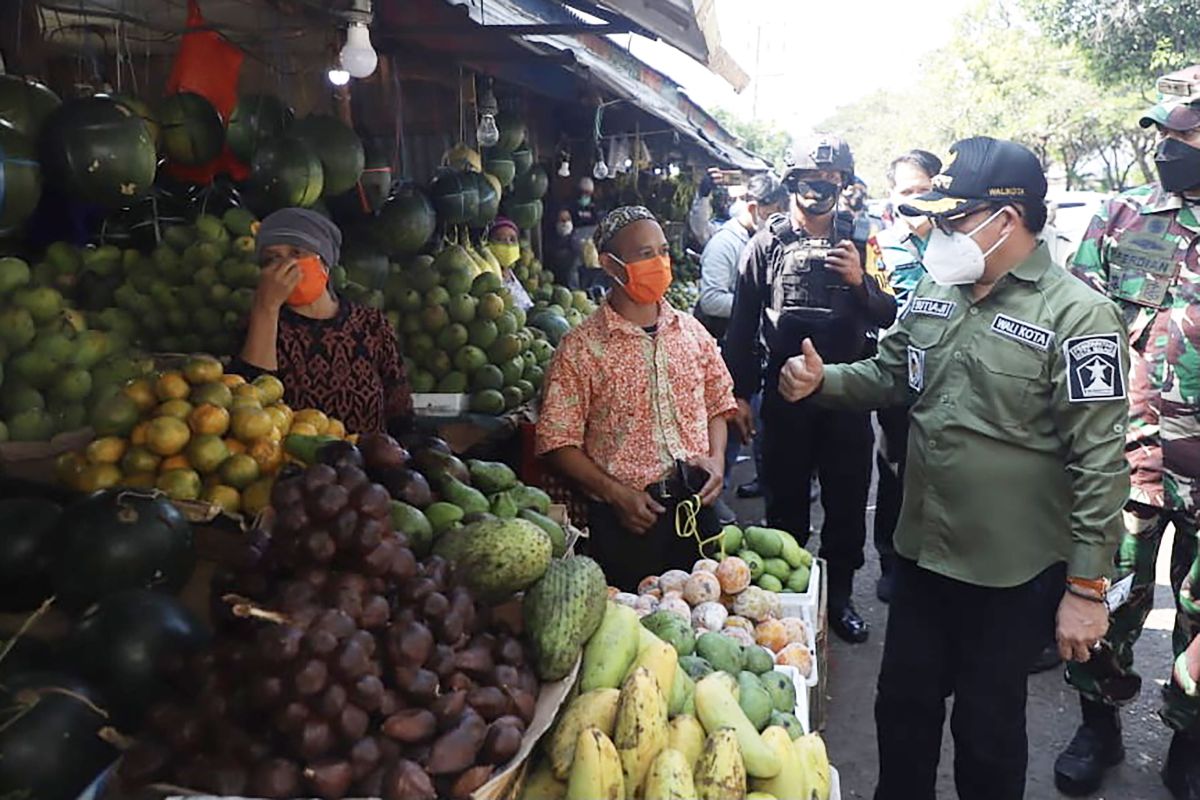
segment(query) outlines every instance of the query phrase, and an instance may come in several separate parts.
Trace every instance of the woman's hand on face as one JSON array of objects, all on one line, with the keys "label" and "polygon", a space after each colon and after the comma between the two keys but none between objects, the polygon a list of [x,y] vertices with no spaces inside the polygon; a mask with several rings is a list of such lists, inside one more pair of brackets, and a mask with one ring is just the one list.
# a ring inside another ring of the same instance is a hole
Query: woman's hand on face
[{"label": "woman's hand on face", "polygon": [[290,259],[274,263],[262,269],[255,296],[256,304],[277,311],[287,300],[301,280],[302,271],[295,259]]}]

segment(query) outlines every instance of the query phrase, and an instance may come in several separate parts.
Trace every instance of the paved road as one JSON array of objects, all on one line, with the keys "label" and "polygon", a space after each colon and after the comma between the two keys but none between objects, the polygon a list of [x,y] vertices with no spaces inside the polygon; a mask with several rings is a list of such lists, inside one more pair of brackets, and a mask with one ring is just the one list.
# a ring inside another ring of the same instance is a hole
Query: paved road
[{"label": "paved road", "polygon": [[[841,773],[844,799],[872,798],[877,772],[876,746],[873,713],[874,687],[881,657],[887,607],[876,600],[873,587],[879,574],[878,557],[869,541],[873,513],[868,513],[867,566],[858,574],[855,590],[855,604],[872,626],[872,638],[865,645],[849,646],[830,634],[829,673],[829,710],[825,736],[832,760]],[[1095,796],[1099,800],[1171,800],[1158,775],[1170,736],[1156,715],[1159,685],[1168,677],[1170,664],[1171,595],[1167,579],[1168,539],[1160,550],[1155,610],[1136,650],[1136,663],[1143,665],[1144,691],[1136,703],[1123,712],[1127,761],[1112,772],[1104,790]],[[1061,669],[1030,677],[1028,719],[1030,754],[1026,800],[1059,800],[1064,797],[1053,787],[1053,759],[1071,738],[1079,721],[1078,700],[1063,682]],[[947,726],[939,775],[939,797],[948,800],[955,797],[952,774],[953,750]],[[762,520],[762,501],[731,501],[744,525]],[[744,462],[735,468],[733,486],[754,473]],[[808,543],[814,551],[819,548],[819,536]],[[814,519],[819,526],[821,515],[815,508]]]}]

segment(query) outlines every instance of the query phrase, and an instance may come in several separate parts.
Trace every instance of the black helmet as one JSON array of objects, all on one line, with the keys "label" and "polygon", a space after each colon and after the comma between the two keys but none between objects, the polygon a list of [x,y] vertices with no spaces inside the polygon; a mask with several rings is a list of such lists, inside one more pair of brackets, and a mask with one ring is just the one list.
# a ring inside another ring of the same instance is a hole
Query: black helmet
[{"label": "black helmet", "polygon": [[839,137],[826,134],[819,134],[798,142],[785,153],[784,183],[793,183],[797,173],[804,170],[826,170],[830,169],[840,171],[848,184],[854,177],[854,159],[849,145]]}]

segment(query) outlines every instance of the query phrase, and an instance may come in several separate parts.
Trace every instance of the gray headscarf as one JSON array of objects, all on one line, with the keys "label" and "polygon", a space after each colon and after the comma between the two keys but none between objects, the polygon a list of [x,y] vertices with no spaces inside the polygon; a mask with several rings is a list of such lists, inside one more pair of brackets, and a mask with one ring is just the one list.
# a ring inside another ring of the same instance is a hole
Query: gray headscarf
[{"label": "gray headscarf", "polygon": [[328,269],[336,266],[339,260],[342,235],[338,227],[331,221],[317,212],[300,208],[285,208],[268,215],[261,223],[256,239],[256,257],[261,261],[263,250],[268,246],[284,244],[296,246],[315,253],[321,257]]}]

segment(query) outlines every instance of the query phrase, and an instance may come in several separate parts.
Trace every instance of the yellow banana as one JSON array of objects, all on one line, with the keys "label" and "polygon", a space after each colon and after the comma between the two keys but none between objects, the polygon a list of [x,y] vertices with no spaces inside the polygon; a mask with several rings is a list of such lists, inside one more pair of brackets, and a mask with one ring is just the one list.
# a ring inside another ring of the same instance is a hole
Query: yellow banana
[{"label": "yellow banana", "polygon": [[683,753],[666,747],[659,754],[652,763],[646,779],[642,796],[646,800],[695,800],[696,796],[691,764]]},{"label": "yellow banana", "polygon": [[575,748],[581,731],[590,727],[596,728],[609,737],[613,735],[620,690],[605,688],[583,693],[570,702],[550,736],[547,752],[553,773],[559,780],[564,780],[569,776],[575,756]]},{"label": "yellow banana", "polygon": [[565,800],[625,800],[625,791],[620,760],[612,741],[596,728],[589,728],[580,732],[576,747],[576,754],[567,785]]},{"label": "yellow banana", "polygon": [[730,729],[736,736],[748,774],[757,778],[771,778],[779,773],[781,766],[778,756],[763,741],[758,732],[742,710],[724,680],[717,677],[720,673],[714,673],[697,682],[695,693],[695,702],[697,715],[705,730],[712,734],[723,729]]},{"label": "yellow banana", "polygon": [[829,800],[831,788],[831,779],[830,766],[824,741],[818,733],[804,735],[793,741],[793,747],[798,754],[802,765],[808,777],[809,783],[814,791],[816,800]]},{"label": "yellow banana", "polygon": [[646,668],[653,676],[665,701],[671,697],[678,666],[678,654],[674,647],[659,638],[643,627],[642,645],[639,650],[627,673],[626,678],[640,668]]},{"label": "yellow banana", "polygon": [[638,668],[627,678],[620,693],[613,740],[619,755],[624,777],[626,797],[631,799],[637,796],[652,762],[666,745],[668,740],[666,703],[655,679],[647,668]]},{"label": "yellow banana", "polygon": [[694,781],[697,800],[742,800],[746,793],[747,777],[737,735],[729,728],[716,731],[708,737],[704,749],[695,769]]},{"label": "yellow banana", "polygon": [[519,800],[565,800],[567,785],[555,776],[548,760],[542,760],[530,771],[519,796]]},{"label": "yellow banana", "polygon": [[584,648],[580,677],[580,688],[584,692],[599,688],[619,688],[623,679],[636,656],[642,631],[649,633],[640,623],[636,612],[631,608],[609,601],[600,626]]},{"label": "yellow banana", "polygon": [[703,727],[695,717],[688,715],[680,715],[669,721],[668,729],[668,747],[682,753],[693,768],[699,759],[704,747],[705,739],[705,733]]},{"label": "yellow banana", "polygon": [[780,772],[772,778],[751,778],[750,787],[756,791],[767,793],[783,800],[810,800],[814,786],[788,733],[783,727],[771,726],[763,731],[761,738],[779,757],[781,764]]}]

